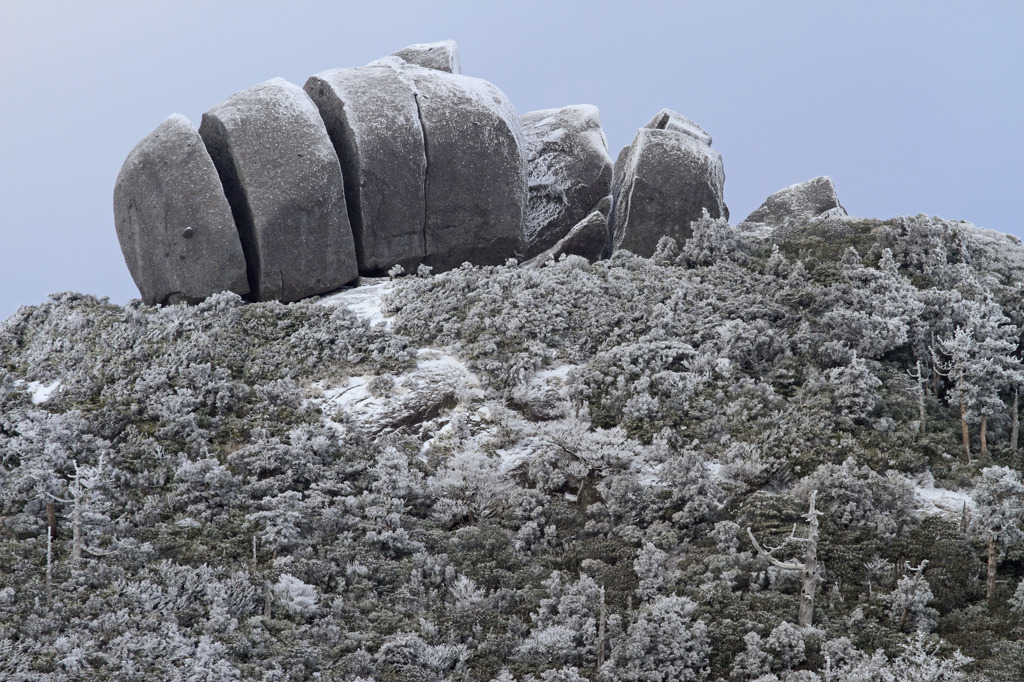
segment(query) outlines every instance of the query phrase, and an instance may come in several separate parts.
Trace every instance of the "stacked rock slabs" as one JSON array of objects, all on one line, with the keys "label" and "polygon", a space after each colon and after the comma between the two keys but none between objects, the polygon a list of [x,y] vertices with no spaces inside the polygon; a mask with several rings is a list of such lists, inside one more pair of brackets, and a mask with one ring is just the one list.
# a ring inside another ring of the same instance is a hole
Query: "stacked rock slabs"
[{"label": "stacked rock slabs", "polygon": [[712,218],[729,217],[723,198],[725,174],[720,154],[710,148],[711,137],[697,124],[670,110],[664,110],[638,131],[631,145],[623,150],[615,164],[615,178],[613,184],[613,205],[610,223],[613,250],[626,249],[642,257],[651,257],[661,236],[668,235],[681,243],[691,236],[691,221],[701,218],[703,210],[707,210]]},{"label": "stacked rock slabs", "polygon": [[204,114],[199,132],[218,171],[236,223],[247,262],[250,293],[257,300],[294,301],[341,287],[358,276],[354,243],[346,207],[342,175],[337,155],[316,106],[301,88],[281,79],[270,80],[231,96]]},{"label": "stacked rock slabs", "polygon": [[527,243],[526,255],[530,257],[549,249],[592,212],[600,201],[611,192],[612,164],[597,108],[590,105],[574,105],[567,107],[530,112],[522,116],[522,120],[528,160],[529,192],[525,229]]},{"label": "stacked rock slabs", "polygon": [[114,212],[117,234],[128,268],[145,302],[150,305],[168,303],[201,301],[212,292],[227,290],[243,295],[249,292],[245,260],[230,208],[214,165],[200,137],[188,119],[180,115],[173,115],[137,144],[128,156],[117,178],[114,193]]},{"label": "stacked rock slabs", "polygon": [[366,67],[330,70],[313,76],[305,83],[305,90],[318,107],[341,164],[350,221],[355,241],[359,273],[369,276],[381,275],[397,264],[410,271],[425,257],[425,181],[427,168],[422,127],[412,86],[389,64],[373,64]]}]

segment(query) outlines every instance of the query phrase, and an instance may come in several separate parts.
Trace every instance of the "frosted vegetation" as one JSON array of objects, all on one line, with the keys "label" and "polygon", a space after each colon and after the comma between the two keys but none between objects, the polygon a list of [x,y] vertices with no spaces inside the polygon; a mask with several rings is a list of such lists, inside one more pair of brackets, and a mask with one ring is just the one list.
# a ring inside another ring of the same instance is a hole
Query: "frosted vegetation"
[{"label": "frosted vegetation", "polygon": [[[711,219],[694,222],[695,238],[681,246],[664,239],[651,260],[624,253],[594,265],[573,256],[537,269],[508,264],[397,278],[382,297],[384,321],[364,319],[375,304],[362,295],[354,313],[343,301],[245,304],[233,294],[220,294],[195,307],[120,305],[69,293],[14,313],[0,328],[0,678],[17,680],[194,679],[299,679],[548,682],[634,680],[814,681],[1024,680],[1024,543],[1016,391],[1023,382],[1019,329],[1024,323],[1024,249],[1015,239],[924,216],[888,221],[829,220],[755,236]],[[811,623],[801,622],[806,585],[814,592]],[[811,545],[817,552],[813,576],[785,566],[803,566]]]}]

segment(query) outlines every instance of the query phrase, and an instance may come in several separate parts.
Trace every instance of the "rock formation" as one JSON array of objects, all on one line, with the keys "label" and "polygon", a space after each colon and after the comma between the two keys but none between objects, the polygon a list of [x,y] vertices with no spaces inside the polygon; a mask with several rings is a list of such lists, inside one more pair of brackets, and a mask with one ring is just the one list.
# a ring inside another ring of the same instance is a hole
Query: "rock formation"
[{"label": "rock formation", "polygon": [[[729,217],[723,197],[724,173],[721,156],[711,148],[712,137],[697,124],[666,108],[646,124],[612,164],[597,108],[586,104],[534,111],[520,117],[505,95],[489,82],[462,75],[458,49],[453,41],[413,45],[365,66],[324,71],[309,78],[302,88],[277,78],[235,94],[205,113],[198,133],[184,117],[172,116],[135,147],[125,162],[115,187],[114,208],[117,233],[130,271],[146,303],[195,302],[225,288],[255,300],[293,301],[334,290],[363,276],[380,276],[398,265],[408,272],[422,263],[442,272],[465,263],[487,265],[528,258],[533,267],[570,253],[592,261],[619,248],[650,257],[662,235],[682,242],[691,235],[690,223],[707,210],[712,218]],[[746,221],[773,224],[843,211],[828,178],[818,178],[775,193]]]},{"label": "rock formation", "polygon": [[680,243],[691,235],[690,223],[701,216],[705,208],[713,218],[729,217],[723,197],[725,175],[720,154],[710,148],[711,138],[701,127],[672,110],[662,110],[651,121],[638,131],[631,145],[623,149],[615,163],[613,186],[613,206],[609,224],[612,241],[612,250],[625,249],[644,257],[651,257],[660,238],[668,234]]},{"label": "rock formation", "polygon": [[612,165],[597,108],[589,105],[576,105],[562,108],[530,112],[522,116],[529,171],[529,195],[525,227],[526,257],[531,257],[551,247],[594,210],[597,203],[611,191]]},{"label": "rock formation", "polygon": [[248,264],[250,292],[258,300],[293,301],[337,288],[357,278],[355,251],[347,213],[340,164],[316,106],[301,88],[276,78],[233,95],[204,114],[199,132],[210,152],[227,194]]},{"label": "rock formation", "polygon": [[431,43],[411,45],[392,54],[409,63],[432,69],[454,74],[461,74],[461,61],[457,45],[453,39]]},{"label": "rock formation", "polygon": [[846,211],[840,203],[832,180],[827,176],[822,176],[789,186],[769,196],[759,208],[746,217],[743,223],[759,223],[774,227],[782,226],[789,222],[808,222],[812,220],[827,217],[846,216]]},{"label": "rock formation", "polygon": [[129,271],[139,287],[143,300],[148,304],[201,301],[213,292],[227,290],[243,295],[249,292],[243,251],[217,171],[200,137],[187,118],[176,113],[163,122],[131,151],[118,176],[114,192],[114,209],[117,234]]}]

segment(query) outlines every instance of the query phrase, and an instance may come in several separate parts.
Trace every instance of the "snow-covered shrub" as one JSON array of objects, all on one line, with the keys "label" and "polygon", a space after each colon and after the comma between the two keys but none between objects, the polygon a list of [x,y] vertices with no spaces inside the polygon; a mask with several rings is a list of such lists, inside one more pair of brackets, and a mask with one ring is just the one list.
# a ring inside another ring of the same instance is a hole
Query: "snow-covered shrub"
[{"label": "snow-covered shrub", "polygon": [[293,617],[306,618],[315,613],[318,607],[319,596],[315,587],[305,583],[290,574],[283,573],[273,586],[272,591],[278,603]]}]

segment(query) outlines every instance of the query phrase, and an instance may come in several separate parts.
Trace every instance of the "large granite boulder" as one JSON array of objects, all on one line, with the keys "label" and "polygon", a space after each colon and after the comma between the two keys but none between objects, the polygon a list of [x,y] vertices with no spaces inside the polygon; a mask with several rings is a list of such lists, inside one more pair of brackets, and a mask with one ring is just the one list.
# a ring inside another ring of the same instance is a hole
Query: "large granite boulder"
[{"label": "large granite boulder", "polygon": [[318,107],[340,161],[360,274],[378,277],[397,264],[410,272],[424,259],[425,181],[427,167],[423,133],[413,87],[392,64],[379,63],[364,67],[326,71],[311,77],[305,84],[305,90]]},{"label": "large granite boulder", "polygon": [[526,263],[529,267],[539,267],[550,260],[557,260],[564,255],[577,255],[593,262],[601,258],[606,249],[608,237],[607,228],[607,217],[596,209],[576,225],[561,239],[548,249]]},{"label": "large granite boulder", "polygon": [[528,163],[528,202],[525,222],[526,256],[531,257],[550,248],[591,212],[602,198],[611,192],[612,165],[598,109],[590,105],[575,105],[562,108],[530,112],[521,116]]},{"label": "large granite boulder", "polygon": [[728,217],[723,194],[725,176],[721,156],[710,147],[711,137],[699,126],[671,110],[663,110],[638,131],[632,143],[620,153],[614,168],[612,215],[609,224],[612,240],[611,250],[626,249],[640,256],[651,257],[661,237],[668,235],[681,244],[692,235],[690,222],[699,218],[705,208],[712,218]]},{"label": "large granite boulder", "polygon": [[769,196],[762,205],[748,216],[742,223],[758,223],[779,228],[789,222],[806,222],[825,217],[846,216],[846,211],[841,205],[831,178],[827,176],[821,176],[816,178],[789,186]]},{"label": "large granite boulder", "polygon": [[123,164],[114,188],[114,215],[117,234],[128,268],[145,302],[150,305],[183,301],[197,302],[218,291],[227,290],[243,295],[249,293],[244,256],[230,208],[214,165],[199,135],[186,117],[176,114],[167,119],[134,147]]},{"label": "large granite boulder", "polygon": [[407,62],[421,66],[454,74],[461,74],[461,61],[457,45],[454,40],[447,40],[437,42],[411,45],[392,54]]},{"label": "large granite boulder", "polygon": [[424,137],[427,167],[425,186],[425,264],[440,270],[453,269],[468,261],[480,265],[495,265],[521,253],[524,243],[523,227],[527,186],[525,148],[519,115],[506,97],[497,87],[483,80],[415,66],[392,56],[374,63],[392,64],[413,85]]},{"label": "large granite boulder", "polygon": [[316,106],[301,88],[282,79],[273,79],[233,95],[204,114],[199,130],[221,178],[238,228],[247,263],[251,293],[256,300],[278,300],[288,302],[333,290],[355,279],[358,275],[353,238],[347,214],[342,176],[338,158]]}]

